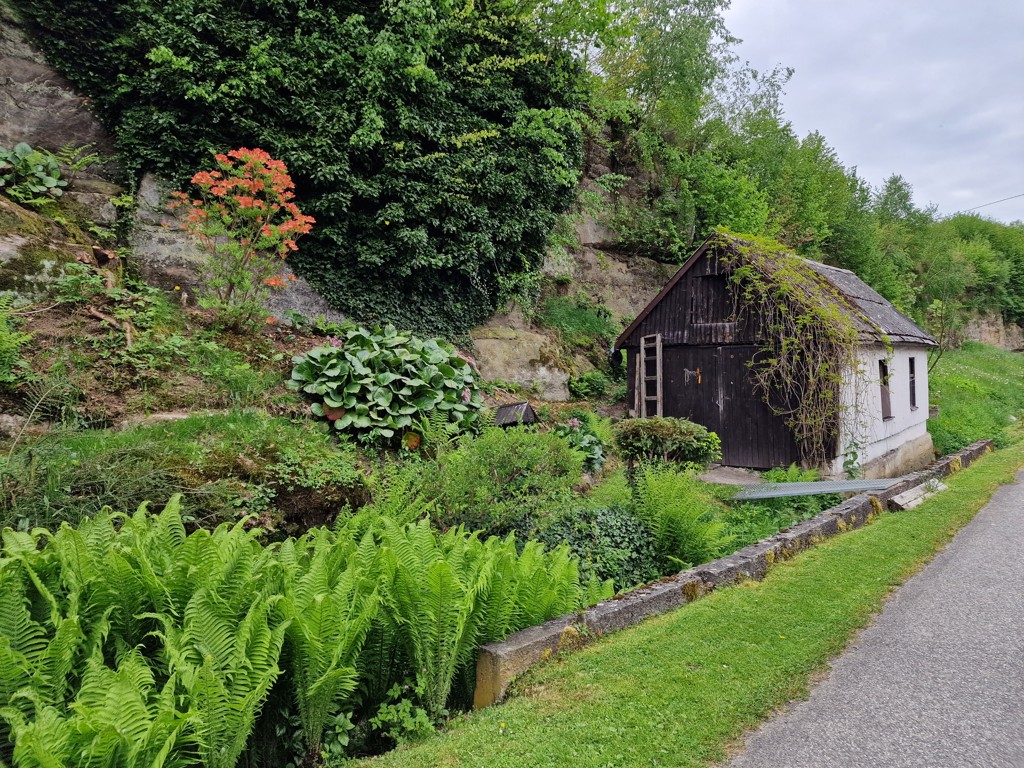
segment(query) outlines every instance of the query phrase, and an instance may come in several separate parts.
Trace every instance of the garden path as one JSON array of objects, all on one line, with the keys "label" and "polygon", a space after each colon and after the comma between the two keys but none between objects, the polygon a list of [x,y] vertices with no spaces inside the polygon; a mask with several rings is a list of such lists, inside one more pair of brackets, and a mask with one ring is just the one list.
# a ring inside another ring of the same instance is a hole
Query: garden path
[{"label": "garden path", "polygon": [[1015,484],[1003,487],[941,554],[895,593],[877,620],[833,664],[830,676],[813,690],[808,700],[775,717],[747,738],[745,749],[728,764],[728,768],[750,768],[771,765],[801,768],[1024,768],[1024,568],[1020,567],[1024,543],[1024,470]]}]

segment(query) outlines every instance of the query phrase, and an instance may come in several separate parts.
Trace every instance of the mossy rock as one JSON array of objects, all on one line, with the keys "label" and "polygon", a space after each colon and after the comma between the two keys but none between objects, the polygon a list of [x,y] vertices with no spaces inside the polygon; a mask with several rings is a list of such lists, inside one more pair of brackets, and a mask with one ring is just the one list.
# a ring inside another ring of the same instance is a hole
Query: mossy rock
[{"label": "mossy rock", "polygon": [[0,235],[12,235],[41,238],[51,236],[54,232],[54,222],[39,214],[22,207],[0,196]]},{"label": "mossy rock", "polygon": [[19,297],[31,300],[48,294],[53,284],[64,272],[65,265],[75,261],[80,254],[73,245],[48,241],[41,238],[27,238],[16,235],[0,236],[0,293],[13,293]]}]

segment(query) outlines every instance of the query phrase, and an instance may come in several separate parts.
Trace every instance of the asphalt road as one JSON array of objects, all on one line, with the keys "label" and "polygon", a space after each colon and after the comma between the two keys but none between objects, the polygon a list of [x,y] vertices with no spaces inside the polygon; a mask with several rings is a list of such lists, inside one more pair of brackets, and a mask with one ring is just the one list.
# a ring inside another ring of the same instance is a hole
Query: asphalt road
[{"label": "asphalt road", "polygon": [[774,718],[748,737],[744,751],[727,764],[732,768],[1024,768],[1024,486],[1024,471],[1020,472],[1016,484],[1000,488],[991,501],[928,566],[898,590],[878,618],[834,664],[828,678],[813,689],[809,698]]}]

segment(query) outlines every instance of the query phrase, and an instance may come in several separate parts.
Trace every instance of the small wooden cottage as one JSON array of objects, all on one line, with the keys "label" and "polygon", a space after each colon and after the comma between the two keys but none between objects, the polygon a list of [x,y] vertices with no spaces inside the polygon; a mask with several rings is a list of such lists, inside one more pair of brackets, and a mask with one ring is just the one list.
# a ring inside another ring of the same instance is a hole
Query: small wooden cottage
[{"label": "small wooden cottage", "polygon": [[[625,349],[628,367],[628,394],[632,416],[679,416],[701,424],[720,435],[724,465],[762,469],[800,463],[802,454],[782,408],[769,406],[751,378],[752,363],[765,345],[756,307],[741,307],[722,249],[754,248],[749,242],[716,233],[703,243],[616,341],[612,352]],[[834,449],[822,468],[829,474],[842,474],[844,462],[855,461],[866,477],[888,476],[922,466],[932,460],[932,443],[925,424],[928,412],[927,352],[937,342],[850,271],[807,260],[799,260],[836,290],[830,292],[842,314],[852,320],[859,334],[859,370],[846,375],[835,420]]]}]

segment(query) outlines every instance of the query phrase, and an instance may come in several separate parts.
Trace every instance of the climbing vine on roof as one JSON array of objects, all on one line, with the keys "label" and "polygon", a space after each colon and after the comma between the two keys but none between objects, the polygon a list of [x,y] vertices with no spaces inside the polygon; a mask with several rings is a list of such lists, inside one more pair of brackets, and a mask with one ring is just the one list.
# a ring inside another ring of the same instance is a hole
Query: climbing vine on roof
[{"label": "climbing vine on roof", "polygon": [[758,322],[763,341],[750,369],[756,391],[776,414],[783,415],[798,444],[802,461],[813,466],[821,466],[834,457],[843,410],[857,405],[843,402],[843,386],[848,376],[861,376],[859,354],[860,330],[854,318],[870,323],[848,299],[803,259],[788,252],[785,247],[772,239],[733,235],[720,230],[719,257],[731,276],[731,286],[739,300],[739,315],[748,322]]}]

